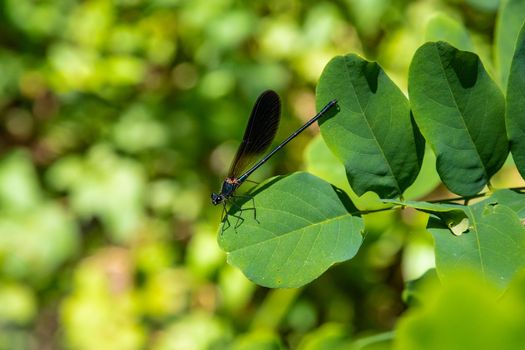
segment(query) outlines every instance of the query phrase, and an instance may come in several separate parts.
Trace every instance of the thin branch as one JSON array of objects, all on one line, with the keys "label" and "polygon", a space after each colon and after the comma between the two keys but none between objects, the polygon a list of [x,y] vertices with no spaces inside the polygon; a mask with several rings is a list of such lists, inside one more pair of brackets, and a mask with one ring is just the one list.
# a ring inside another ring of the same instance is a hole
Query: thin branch
[{"label": "thin branch", "polygon": [[395,205],[391,207],[389,207],[376,209],[372,209],[368,210],[357,211],[356,214],[362,214],[367,215],[365,214],[370,214],[378,212],[386,211],[396,209],[403,207],[402,205]]},{"label": "thin branch", "polygon": [[[475,195],[458,197],[445,199],[441,199],[428,201],[430,203],[443,203],[457,201],[464,201],[468,202],[472,199],[483,197],[484,197],[493,193],[494,189],[493,190],[485,192],[480,193]],[[515,191],[517,192],[525,190],[525,187],[515,187],[513,188],[508,188],[508,190]]]},{"label": "thin branch", "polygon": [[[468,205],[468,202],[473,199],[478,198],[485,197],[493,193],[493,191],[489,191],[473,195],[442,199],[427,201],[425,202],[432,203],[446,203],[459,201],[463,201],[464,205]],[[364,215],[379,212],[397,209],[401,208],[402,209],[407,206],[400,204],[398,205],[394,205],[390,207],[376,209],[366,210],[359,210],[355,212],[350,213],[350,215]],[[525,186],[523,187],[508,188],[508,190],[519,192],[521,191],[525,191]]]}]

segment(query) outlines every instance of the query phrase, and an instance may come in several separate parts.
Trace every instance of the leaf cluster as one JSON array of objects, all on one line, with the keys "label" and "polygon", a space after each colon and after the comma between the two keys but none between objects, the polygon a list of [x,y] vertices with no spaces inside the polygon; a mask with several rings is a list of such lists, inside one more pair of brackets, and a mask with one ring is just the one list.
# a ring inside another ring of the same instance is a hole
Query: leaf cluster
[{"label": "leaf cluster", "polygon": [[[521,177],[525,177],[525,24],[517,36],[504,94],[488,72],[477,54],[458,49],[446,41],[427,42],[416,51],[409,69],[407,98],[379,65],[354,54],[334,57],[326,66],[317,85],[317,106],[319,110],[331,100],[338,99],[338,111],[320,121],[322,137],[329,149],[343,166],[350,188],[359,196],[373,191],[379,198],[371,208],[352,203],[346,193],[321,179],[304,172],[270,179],[251,193],[255,207],[250,200],[232,206],[228,216],[237,218],[237,225],[231,225],[227,216],[220,230],[219,243],[228,254],[228,261],[242,270],[247,277],[259,284],[270,287],[295,287],[303,285],[318,277],[331,265],[355,257],[366,231],[363,218],[371,212],[411,207],[429,214],[428,229],[434,237],[437,273],[443,279],[458,266],[467,266],[479,271],[484,277],[504,287],[525,264],[525,229],[523,224],[525,197],[519,190],[495,190],[490,182],[511,153]],[[415,183],[422,166],[425,147],[430,147],[436,158],[435,166],[440,179],[449,191],[458,195],[462,203],[411,201],[404,201],[406,190]],[[480,202],[469,205],[469,200],[475,197],[486,197]],[[256,212],[256,217],[244,213],[248,209]],[[480,193],[488,186],[489,192]]]}]

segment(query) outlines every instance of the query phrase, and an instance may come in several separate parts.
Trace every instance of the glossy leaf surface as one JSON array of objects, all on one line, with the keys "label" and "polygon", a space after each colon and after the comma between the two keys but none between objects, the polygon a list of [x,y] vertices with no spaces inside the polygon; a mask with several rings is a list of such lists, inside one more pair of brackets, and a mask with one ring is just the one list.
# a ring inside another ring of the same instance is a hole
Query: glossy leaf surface
[{"label": "glossy leaf surface", "polygon": [[334,117],[321,120],[321,130],[324,139],[331,150],[345,166],[348,179],[354,191],[359,195],[369,191],[377,192],[382,198],[392,198],[402,195],[405,189],[413,183],[421,167],[424,147],[421,136],[413,124],[407,99],[401,91],[391,80],[377,63],[367,61],[355,54],[343,56],[337,56],[328,63],[323,72],[317,87],[317,105],[319,109],[332,99],[337,99],[340,111]]},{"label": "glossy leaf surface", "polygon": [[438,275],[445,280],[457,267],[477,269],[485,279],[493,281],[504,288],[519,270],[525,268],[525,228],[522,223],[525,204],[525,196],[505,190],[497,192],[489,198],[466,208],[470,223],[469,230],[458,237],[451,234],[449,230],[441,223],[431,219],[428,226],[435,240],[436,264]]},{"label": "glossy leaf surface", "polygon": [[508,141],[506,135],[504,120],[504,99],[502,93],[486,72],[478,56],[472,53],[458,50],[444,42],[430,42],[419,48],[414,56],[409,73],[409,93],[415,120],[425,138],[435,152],[437,159],[436,166],[441,179],[451,191],[461,195],[471,195],[480,191],[503,164],[508,154]]},{"label": "glossy leaf surface", "polygon": [[[273,178],[262,184],[252,193],[253,201],[247,198],[233,206],[221,226],[218,240],[221,248],[228,253],[228,262],[241,269],[246,276],[257,284],[269,287],[297,287],[305,284],[316,278],[333,264],[350,259],[355,255],[362,242],[363,221],[360,217],[351,215],[355,210],[345,193],[333,187],[328,183],[312,175],[305,173],[296,173],[289,176]],[[256,219],[252,208],[255,203]]]}]

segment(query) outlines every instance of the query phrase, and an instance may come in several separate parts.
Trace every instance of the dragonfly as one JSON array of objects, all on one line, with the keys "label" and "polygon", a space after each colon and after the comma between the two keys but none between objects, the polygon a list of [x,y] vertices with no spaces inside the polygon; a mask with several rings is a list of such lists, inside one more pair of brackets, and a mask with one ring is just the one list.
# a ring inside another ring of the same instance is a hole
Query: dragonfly
[{"label": "dragonfly", "polygon": [[[244,133],[243,139],[233,159],[227,176],[222,185],[220,192],[211,194],[211,201],[213,205],[223,204],[223,221],[226,211],[226,203],[235,196],[235,192],[244,182],[249,181],[248,177],[270,159],[276,153],[303,131],[326,114],[331,109],[337,105],[337,100],[333,100],[327,103],[319,112],[262,158],[254,164],[255,160],[267,151],[274,139],[278,129],[281,115],[281,103],[278,94],[272,90],[267,90],[259,95],[254,105]],[[254,217],[257,222],[254,205],[253,207],[254,213]]]}]

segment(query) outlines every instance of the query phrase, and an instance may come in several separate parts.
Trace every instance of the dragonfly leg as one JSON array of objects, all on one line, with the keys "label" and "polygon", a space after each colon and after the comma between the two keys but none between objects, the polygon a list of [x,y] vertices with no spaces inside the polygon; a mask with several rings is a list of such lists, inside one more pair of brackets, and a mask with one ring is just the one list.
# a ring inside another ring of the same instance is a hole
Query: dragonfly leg
[{"label": "dragonfly leg", "polygon": [[255,203],[253,196],[244,196],[240,195],[242,196],[237,196],[235,197],[242,198],[249,198],[252,203],[252,207],[248,208],[241,208],[239,205],[235,204],[240,210],[242,214],[243,211],[253,211],[254,219],[257,223],[261,223],[257,220],[256,214],[256,210]]},{"label": "dragonfly leg", "polygon": [[234,201],[228,201],[231,203],[231,207],[235,207],[238,208],[238,213],[231,213],[226,210],[226,202],[223,207],[223,212],[221,221],[223,222],[223,226],[221,232],[222,233],[227,229],[232,226],[229,220],[229,216],[236,218],[236,222],[233,226],[236,232],[238,227],[240,227],[245,220],[242,216],[243,211],[253,211],[254,219],[257,223],[261,223],[257,220],[256,213],[255,202],[253,197],[249,196],[236,196],[232,198],[249,198],[252,203],[252,207],[247,208],[243,208],[238,204]]},{"label": "dragonfly leg", "polygon": [[[226,208],[226,203],[223,204],[223,209],[221,217],[222,226],[221,230],[221,234],[227,229],[232,226],[228,218],[228,216]],[[225,225],[227,222],[228,226],[226,228]]]},{"label": "dragonfly leg", "polygon": [[[232,226],[229,220],[229,216],[233,216],[237,219],[235,223],[234,228],[235,232],[237,232],[237,228],[244,222],[244,217],[243,219],[241,215],[243,211],[247,210],[251,210],[249,209],[245,209],[241,208],[238,204],[233,201],[231,201],[231,205],[236,207],[239,208],[239,213],[238,215],[233,213],[228,213],[226,209],[226,203],[224,203],[223,210],[223,219],[222,217],[223,224],[221,232],[221,234],[226,230]],[[227,226],[224,224],[228,224]]]}]

